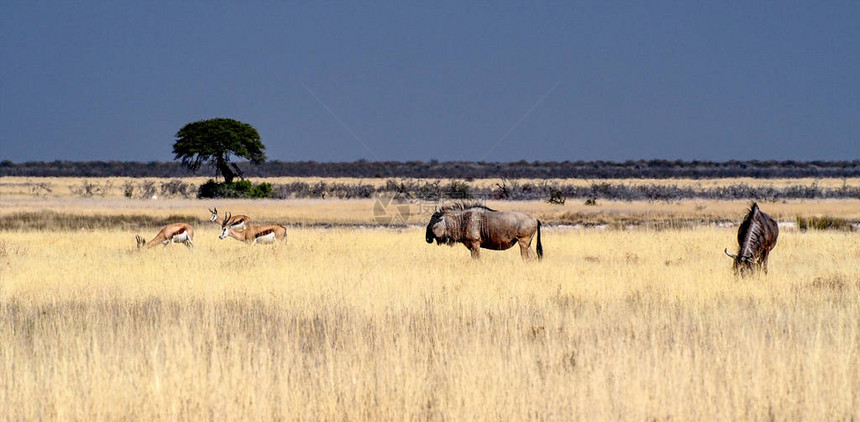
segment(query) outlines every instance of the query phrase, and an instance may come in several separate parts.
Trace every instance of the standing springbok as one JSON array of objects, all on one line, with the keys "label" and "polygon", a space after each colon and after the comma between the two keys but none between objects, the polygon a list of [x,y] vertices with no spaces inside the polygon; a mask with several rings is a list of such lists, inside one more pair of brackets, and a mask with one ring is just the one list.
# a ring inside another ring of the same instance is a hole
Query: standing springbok
[{"label": "standing springbok", "polygon": [[269,244],[273,243],[278,239],[286,241],[287,237],[287,228],[281,225],[247,225],[244,231],[239,232],[234,229],[231,215],[228,211],[222,224],[222,232],[219,236],[219,239],[224,239],[230,237],[244,242],[249,245],[258,244]]},{"label": "standing springbok", "polygon": [[189,248],[193,248],[193,229],[189,224],[183,223],[174,223],[164,226],[152,240],[146,241],[138,235],[135,235],[138,249],[143,247],[147,249],[159,244],[166,246],[172,243],[183,243]]},{"label": "standing springbok", "polygon": [[[231,226],[232,228],[240,231],[245,229],[249,225],[251,221],[250,217],[243,215],[235,215],[237,216],[232,216],[233,222]],[[211,216],[209,221],[222,225],[226,219],[223,219],[218,216],[217,206],[213,209],[209,209]]]}]

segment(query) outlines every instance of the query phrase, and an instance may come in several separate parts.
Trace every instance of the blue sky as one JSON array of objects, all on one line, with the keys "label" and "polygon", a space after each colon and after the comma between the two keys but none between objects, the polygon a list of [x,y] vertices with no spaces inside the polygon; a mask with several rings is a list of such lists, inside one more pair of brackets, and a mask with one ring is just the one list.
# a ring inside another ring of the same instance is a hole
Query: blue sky
[{"label": "blue sky", "polygon": [[175,133],[187,122],[225,116],[249,123],[260,131],[269,158],[286,161],[419,160],[527,160],[728,159],[860,160],[860,2],[668,2],[400,2],[82,2],[3,1],[0,5],[0,160],[100,160],[169,161]]}]

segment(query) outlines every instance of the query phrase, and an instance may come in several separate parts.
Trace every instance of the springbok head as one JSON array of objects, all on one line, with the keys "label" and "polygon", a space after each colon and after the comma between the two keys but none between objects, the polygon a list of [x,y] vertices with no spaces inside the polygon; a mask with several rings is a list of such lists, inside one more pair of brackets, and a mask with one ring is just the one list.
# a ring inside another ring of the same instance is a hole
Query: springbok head
[{"label": "springbok head", "polygon": [[137,248],[140,249],[141,247],[145,246],[146,242],[145,240],[138,235],[135,236],[137,244]]},{"label": "springbok head", "polygon": [[232,215],[229,211],[225,215],[224,219],[222,222],[222,231],[220,235],[219,234],[219,239],[223,239],[230,236],[229,235],[230,226],[232,222]]},{"label": "springbok head", "polygon": [[209,209],[210,214],[211,212],[210,222],[216,222],[217,220],[217,207],[213,209]]}]

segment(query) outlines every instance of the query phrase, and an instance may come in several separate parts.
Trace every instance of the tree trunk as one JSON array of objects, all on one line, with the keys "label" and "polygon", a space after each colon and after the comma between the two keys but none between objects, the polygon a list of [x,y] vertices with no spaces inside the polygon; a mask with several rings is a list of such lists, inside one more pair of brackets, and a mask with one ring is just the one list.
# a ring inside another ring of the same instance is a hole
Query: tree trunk
[{"label": "tree trunk", "polygon": [[244,180],[244,174],[242,170],[240,169],[236,163],[230,163],[231,166],[234,171],[234,174],[242,180]]},{"label": "tree trunk", "polygon": [[216,166],[218,170],[224,178],[225,183],[232,183],[236,176],[234,172],[230,167],[228,162],[223,156],[219,156],[217,160]]}]

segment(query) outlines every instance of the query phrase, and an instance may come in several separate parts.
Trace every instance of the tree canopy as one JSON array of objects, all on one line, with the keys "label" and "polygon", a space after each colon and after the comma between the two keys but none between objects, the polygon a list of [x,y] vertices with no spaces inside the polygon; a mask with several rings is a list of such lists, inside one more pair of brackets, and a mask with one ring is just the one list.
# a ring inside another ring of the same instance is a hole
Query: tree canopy
[{"label": "tree canopy", "polygon": [[236,177],[243,178],[243,171],[234,163],[230,161],[233,156],[247,159],[254,165],[262,164],[266,160],[265,149],[259,134],[255,128],[249,124],[227,118],[216,118],[188,123],[177,132],[173,151],[176,159],[181,159],[182,165],[195,172],[204,164],[214,167],[224,178],[226,183],[231,183]]}]

